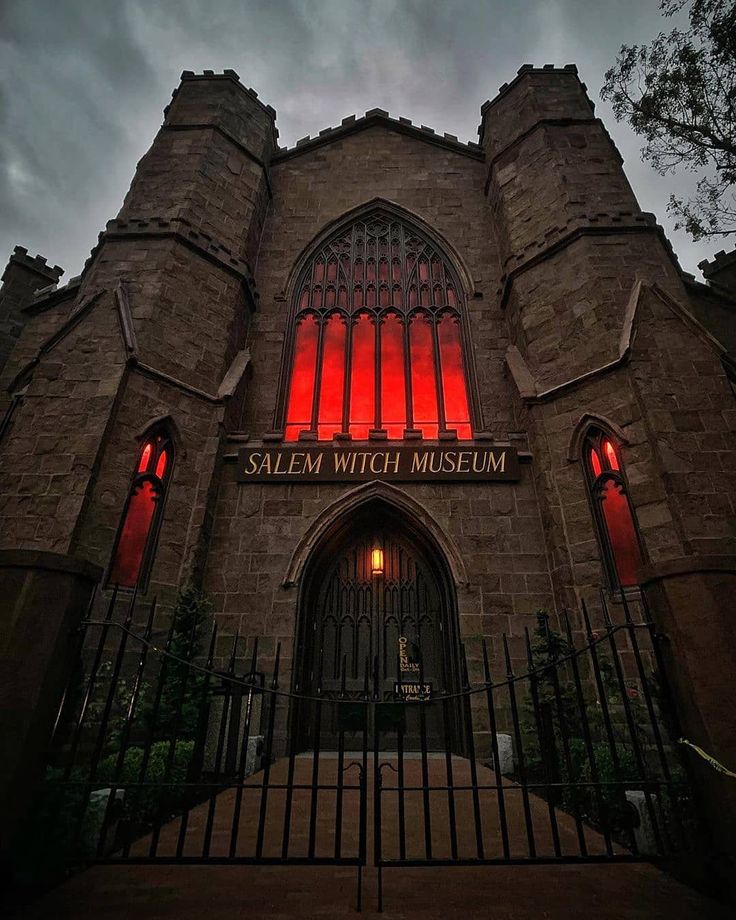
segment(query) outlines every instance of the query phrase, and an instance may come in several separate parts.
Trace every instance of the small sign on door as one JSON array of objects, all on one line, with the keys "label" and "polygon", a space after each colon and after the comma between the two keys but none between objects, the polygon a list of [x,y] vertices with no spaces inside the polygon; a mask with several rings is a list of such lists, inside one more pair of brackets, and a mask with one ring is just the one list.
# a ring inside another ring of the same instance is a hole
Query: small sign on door
[{"label": "small sign on door", "polygon": [[406,702],[416,702],[430,700],[432,692],[432,683],[417,683],[411,682],[407,683],[401,682],[394,682],[394,692],[396,696]]}]

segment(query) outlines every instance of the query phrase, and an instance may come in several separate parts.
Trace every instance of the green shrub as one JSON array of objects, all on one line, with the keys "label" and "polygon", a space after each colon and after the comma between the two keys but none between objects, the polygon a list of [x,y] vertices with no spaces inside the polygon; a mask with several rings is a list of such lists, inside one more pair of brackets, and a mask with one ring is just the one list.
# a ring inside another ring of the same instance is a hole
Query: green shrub
[{"label": "green shrub", "polygon": [[144,758],[144,748],[131,746],[125,753],[121,770],[117,772],[117,754],[110,755],[99,764],[97,778],[100,788],[118,783],[135,783],[142,782],[156,785],[126,788],[120,817],[134,830],[151,824],[157,820],[163,821],[184,810],[190,797],[185,786],[188,768],[194,751],[194,741],[178,740],[175,745],[172,764],[167,776],[166,766],[170,755],[171,741],[159,741],[151,745],[144,776],[140,777]]}]

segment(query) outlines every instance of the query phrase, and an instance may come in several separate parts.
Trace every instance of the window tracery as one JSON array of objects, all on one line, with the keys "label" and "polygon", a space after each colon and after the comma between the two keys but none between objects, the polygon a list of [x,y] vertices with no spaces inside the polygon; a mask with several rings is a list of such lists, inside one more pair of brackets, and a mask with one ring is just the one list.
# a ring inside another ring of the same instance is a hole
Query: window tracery
[{"label": "window tracery", "polygon": [[460,439],[472,438],[467,366],[462,324],[462,290],[449,261],[433,242],[403,221],[387,214],[376,213],[353,222],[325,242],[302,270],[296,288],[296,305],[290,340],[291,360],[283,428],[286,441],[296,441],[302,435],[328,441],[337,435],[365,440],[374,432],[391,439],[404,439],[406,431],[425,438],[437,438],[441,432],[455,432]]}]

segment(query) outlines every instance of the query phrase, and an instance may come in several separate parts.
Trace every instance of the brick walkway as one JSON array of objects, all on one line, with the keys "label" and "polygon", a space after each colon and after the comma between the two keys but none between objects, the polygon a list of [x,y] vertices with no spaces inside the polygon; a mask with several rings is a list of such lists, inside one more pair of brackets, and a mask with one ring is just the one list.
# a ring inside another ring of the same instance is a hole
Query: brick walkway
[{"label": "brick walkway", "polygon": [[[572,915],[607,920],[725,920],[733,914],[647,864],[610,864],[604,865],[518,866],[384,870],[384,914],[376,914],[376,870],[369,866],[364,871],[364,915],[389,920],[448,920],[477,917],[492,920],[570,920]],[[349,867],[160,866],[99,866],[77,876],[17,915],[25,920],[57,920],[93,917],[97,920],[185,920],[258,918],[262,920],[355,917],[356,870]],[[217,797],[212,814],[212,855],[225,854],[229,844],[235,795],[229,791]],[[300,856],[307,848],[311,791],[295,792],[290,853]],[[271,792],[263,854],[274,855],[280,851],[284,811],[284,793]],[[317,856],[333,849],[334,793],[320,793],[316,840]],[[436,856],[449,855],[446,793],[435,792],[432,804],[432,842]],[[470,793],[456,795],[459,855],[472,855],[475,844]],[[420,796],[407,798],[407,854],[419,855],[425,843]],[[256,838],[252,818],[261,794],[255,791],[248,795],[239,828],[238,853],[251,853]],[[202,846],[210,809],[204,804],[190,813],[185,855],[194,855]],[[520,796],[508,795],[512,855],[526,855]],[[494,801],[481,799],[486,853],[500,853],[500,838]],[[343,828],[344,852],[349,854],[357,844],[357,794],[346,794]],[[539,853],[552,852],[546,804],[533,799],[532,812]],[[394,794],[387,793],[383,802],[385,855],[397,852]],[[578,844],[573,821],[561,814],[559,825],[562,852],[574,852]],[[160,853],[174,852],[180,821],[173,821],[162,830]],[[460,785],[469,779],[468,762],[453,758],[454,781]],[[320,767],[320,783],[334,782],[336,761],[327,757]],[[312,760],[298,758],[295,782],[309,782]],[[444,783],[445,760],[430,760],[431,783]],[[602,852],[603,840],[590,830],[585,835],[591,853]],[[420,761],[407,762],[407,785],[419,780]],[[272,769],[272,783],[285,778],[284,761]],[[484,769],[480,782],[493,781],[493,773]],[[393,771],[383,770],[387,787],[393,782]],[[133,851],[145,852],[147,840]]]}]

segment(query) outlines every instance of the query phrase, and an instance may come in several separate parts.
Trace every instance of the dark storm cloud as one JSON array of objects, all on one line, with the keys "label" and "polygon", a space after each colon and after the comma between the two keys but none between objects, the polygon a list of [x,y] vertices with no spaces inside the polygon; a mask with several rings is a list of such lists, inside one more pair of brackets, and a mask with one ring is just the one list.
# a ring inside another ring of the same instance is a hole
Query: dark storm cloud
[{"label": "dark storm cloud", "polygon": [[[118,210],[138,160],[148,147],[160,123],[161,112],[182,70],[234,68],[277,112],[282,145],[340,122],[341,117],[377,106],[468,140],[475,140],[480,104],[514,76],[521,63],[577,63],[594,100],[620,45],[645,42],[666,26],[653,0],[330,0],[0,0],[0,263],[17,242],[67,268],[67,277],[79,270],[100,229]],[[643,207],[654,211],[667,228],[684,265],[691,270],[719,244],[694,244],[683,234],[673,234],[665,211],[668,194],[692,186],[692,176],[660,178],[639,160],[639,140],[598,106],[626,161],[626,170]]]}]

